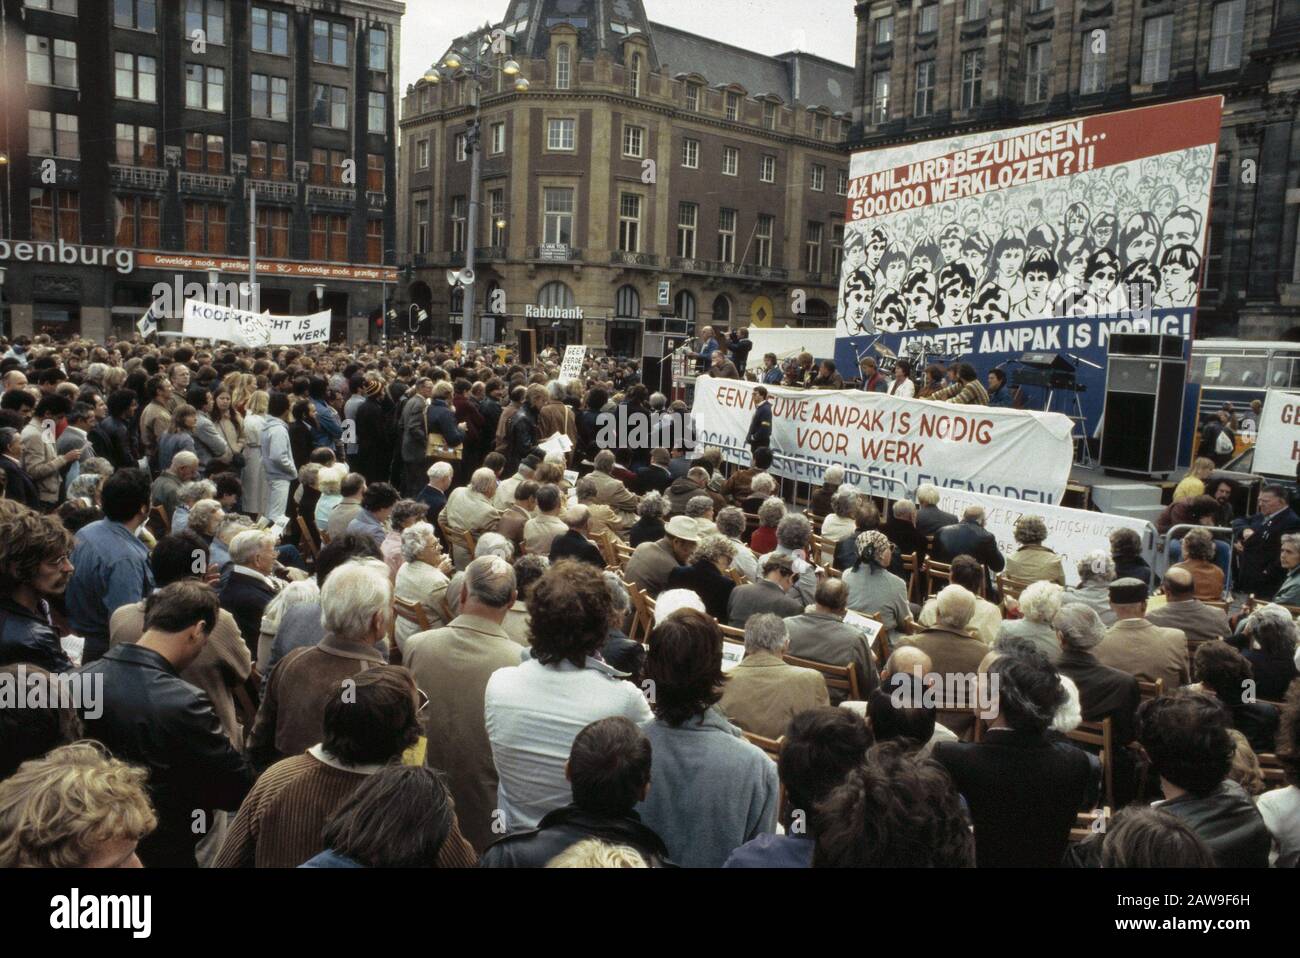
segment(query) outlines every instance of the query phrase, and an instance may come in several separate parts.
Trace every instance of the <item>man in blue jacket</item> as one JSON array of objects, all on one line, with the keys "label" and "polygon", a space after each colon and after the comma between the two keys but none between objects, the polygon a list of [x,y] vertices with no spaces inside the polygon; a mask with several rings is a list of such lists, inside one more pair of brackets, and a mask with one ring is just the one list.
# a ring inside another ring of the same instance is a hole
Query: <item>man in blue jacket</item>
[{"label": "man in blue jacket", "polygon": [[770,446],[772,426],[772,409],[767,390],[764,386],[758,386],[752,391],[757,404],[745,442],[751,447],[751,451],[761,447]]}]

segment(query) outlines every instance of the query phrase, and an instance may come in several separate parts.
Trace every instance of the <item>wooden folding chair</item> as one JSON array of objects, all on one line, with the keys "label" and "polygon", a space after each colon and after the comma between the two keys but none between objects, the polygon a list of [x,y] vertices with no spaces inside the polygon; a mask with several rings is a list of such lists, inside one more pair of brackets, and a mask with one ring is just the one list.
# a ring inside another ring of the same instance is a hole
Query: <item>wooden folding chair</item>
[{"label": "wooden folding chair", "polygon": [[1033,584],[1032,581],[1018,579],[1000,572],[997,577],[997,587],[1004,611],[1007,607],[1006,603],[1007,599],[1018,599],[1020,595],[1029,585]]},{"label": "wooden folding chair", "polygon": [[1164,684],[1163,679],[1158,679],[1153,682],[1146,681],[1139,679],[1138,684],[1140,695],[1142,701],[1161,697],[1164,693]]},{"label": "wooden folding chair", "polygon": [[[443,514],[439,514],[438,522],[448,543],[460,543],[467,550],[468,556],[466,564],[474,559],[476,543],[474,535],[467,530],[457,530],[450,527],[445,520]],[[454,561],[454,545],[451,554]]]},{"label": "wooden folding chair", "polygon": [[785,739],[784,735],[777,739],[770,739],[744,730],[744,735],[747,740],[761,749],[775,762],[779,762],[779,760]]},{"label": "wooden folding chair", "polygon": [[1103,783],[1103,794],[1105,805],[1114,808],[1114,749],[1112,719],[1106,716],[1100,723],[1084,721],[1075,729],[1067,733],[1067,737],[1071,740],[1098,750],[1098,756],[1102,765]]},{"label": "wooden folding chair", "polygon": [[745,633],[743,629],[730,626],[722,623],[718,623],[721,632],[724,638],[743,644],[745,636]]},{"label": "wooden folding chair", "polygon": [[1070,829],[1069,838],[1069,843],[1076,843],[1086,840],[1092,835],[1104,830],[1107,826],[1112,813],[1112,805],[1107,805],[1090,811],[1077,812],[1075,825]]},{"label": "wooden folding chair", "polygon": [[394,597],[393,602],[394,617],[404,619],[417,625],[420,632],[427,631],[432,628],[423,604],[416,602],[410,602]]},{"label": "wooden folding chair", "polygon": [[615,564],[619,571],[625,570],[628,562],[632,554],[635,550],[627,543],[620,539],[616,539],[612,542],[616,561]]},{"label": "wooden folding chair", "polygon": [[919,572],[918,553],[914,552],[901,555],[902,566],[907,583],[909,600],[916,601],[919,581]]},{"label": "wooden folding chair", "polygon": [[304,518],[300,515],[295,519],[300,535],[300,542],[306,561],[314,566],[318,558],[318,551],[316,543]]},{"label": "wooden folding chair", "polygon": [[861,701],[862,697],[856,671],[852,663],[841,665],[832,665],[787,654],[783,656],[785,662],[793,666],[812,669],[822,674],[829,693],[842,692],[844,700]]},{"label": "wooden folding chair", "polygon": [[951,564],[939,562],[928,556],[923,561],[923,572],[927,598],[935,596],[938,591],[935,587],[935,581],[941,582],[944,587],[951,583]]},{"label": "wooden folding chair", "polygon": [[633,614],[632,623],[628,631],[628,637],[642,644],[646,643],[650,633],[653,629],[653,614],[649,607],[647,597],[637,584],[627,580],[622,580],[631,600]]},{"label": "wooden folding chair", "polygon": [[1259,753],[1257,756],[1266,786],[1266,790],[1286,787],[1288,784],[1283,767],[1277,755],[1273,753]]}]

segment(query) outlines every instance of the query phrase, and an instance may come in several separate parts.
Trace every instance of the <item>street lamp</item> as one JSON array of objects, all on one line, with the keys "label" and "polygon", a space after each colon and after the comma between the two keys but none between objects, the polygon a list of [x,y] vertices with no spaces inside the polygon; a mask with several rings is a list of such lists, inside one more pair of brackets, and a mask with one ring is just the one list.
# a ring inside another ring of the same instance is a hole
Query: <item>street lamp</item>
[{"label": "street lamp", "polygon": [[[521,94],[529,89],[529,81],[521,74],[521,65],[512,58],[494,64],[489,58],[499,41],[504,42],[504,38],[498,35],[491,38],[484,37],[477,56],[465,51],[449,50],[439,66],[432,67],[422,79],[434,85],[441,83],[440,71],[463,74],[474,86],[474,115],[465,132],[466,150],[471,156],[470,187],[466,224],[465,267],[466,276],[473,274],[478,225],[479,193],[481,166],[481,100],[485,82],[493,79],[499,71],[503,76],[515,78],[514,90]],[[469,349],[477,342],[478,334],[474,313],[474,285],[464,285],[462,334]],[[505,229],[504,217],[498,216],[495,222],[498,229]]]},{"label": "street lamp", "polygon": [[325,285],[320,283],[314,284],[314,290],[318,308],[323,304],[325,293]]}]

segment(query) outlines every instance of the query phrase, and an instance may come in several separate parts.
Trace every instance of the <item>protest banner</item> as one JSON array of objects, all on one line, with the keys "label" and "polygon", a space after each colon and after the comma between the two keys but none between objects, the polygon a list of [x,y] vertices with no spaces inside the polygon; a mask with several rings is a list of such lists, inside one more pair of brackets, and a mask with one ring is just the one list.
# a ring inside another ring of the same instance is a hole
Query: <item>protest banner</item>
[{"label": "protest banner", "polygon": [[306,345],[329,342],[331,319],[331,312],[327,310],[304,317],[288,317],[257,313],[191,299],[185,302],[183,328],[184,336],[230,342],[243,347],[255,348],[270,345]]},{"label": "protest banner", "polygon": [[[909,357],[917,374],[930,361],[970,362],[983,380],[990,369],[1014,364],[1026,352],[1054,352],[1071,362],[1086,392],[1057,394],[1055,410],[1078,398],[1089,436],[1097,425],[1103,408],[1107,341],[1114,333],[1159,333],[1191,338],[1207,238],[1210,195],[1221,122],[1222,97],[1210,96],[1001,130],[984,131],[858,152],[852,156],[837,315],[836,363],[846,376],[856,375],[859,357],[869,353],[891,366],[893,356]],[[1030,408],[1046,408],[1046,387],[1027,387]]]},{"label": "protest banner", "polygon": [[1038,503],[1029,504],[1015,499],[981,494],[954,488],[946,488],[941,491],[939,507],[961,518],[967,506],[978,505],[985,509],[985,529],[994,535],[1002,555],[1007,558],[1019,548],[1013,534],[1015,524],[1022,514],[1028,513],[1042,518],[1048,531],[1044,545],[1061,555],[1067,584],[1076,585],[1079,581],[1077,563],[1091,551],[1100,550],[1110,554],[1109,536],[1115,529],[1128,528],[1138,533],[1143,543],[1143,556],[1150,565],[1155,557],[1155,529],[1149,522],[1126,516]]},{"label": "protest banner", "polygon": [[1294,477],[1297,473],[1297,465],[1300,461],[1300,394],[1271,389],[1266,395],[1258,426],[1258,433],[1255,443],[1251,470],[1256,473],[1275,476]]},{"label": "protest banner", "polygon": [[562,385],[567,383],[580,376],[587,349],[586,345],[568,345],[566,349],[562,361],[558,381]]},{"label": "protest banner", "polygon": [[[872,494],[898,498],[925,483],[1038,502],[1060,502],[1072,464],[1071,422],[1065,415],[897,398],[884,394],[850,390],[802,390],[768,386],[773,415],[771,447],[775,458],[773,472],[791,478],[820,484],[825,468],[836,463],[847,468],[846,482]],[[702,376],[697,382],[692,417],[696,455],[706,446],[718,446],[730,461],[748,465],[751,456],[745,442],[755,406],[752,382]]]}]

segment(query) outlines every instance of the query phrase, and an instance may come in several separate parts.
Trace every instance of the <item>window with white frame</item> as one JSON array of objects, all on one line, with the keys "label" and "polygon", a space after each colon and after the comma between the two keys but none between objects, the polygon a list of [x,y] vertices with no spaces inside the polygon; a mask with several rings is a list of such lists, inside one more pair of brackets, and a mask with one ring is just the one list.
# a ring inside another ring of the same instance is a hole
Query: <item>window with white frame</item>
[{"label": "window with white frame", "polygon": [[807,225],[805,244],[805,259],[804,266],[806,271],[810,273],[820,273],[822,262],[822,248],[824,227],[822,223],[810,221]]},{"label": "window with white frame", "polygon": [[450,215],[451,229],[451,252],[458,253],[465,251],[467,222],[466,215],[467,206],[465,196],[457,196],[452,198],[452,203]]},{"label": "window with white frame", "polygon": [[216,112],[224,112],[225,106],[224,92],[225,84],[225,72],[223,68],[208,65],[191,63],[186,65],[185,106],[190,109],[198,109]]},{"label": "window with white frame", "polygon": [[772,240],[774,228],[774,217],[766,214],[760,214],[757,219],[754,240],[754,263],[759,266],[770,267],[772,255]]},{"label": "window with white frame", "polygon": [[53,113],[39,110],[28,110],[29,118],[28,137],[28,153],[37,156],[76,159],[80,157],[78,132],[79,124],[78,116],[74,114]]},{"label": "window with white frame", "polygon": [[630,193],[621,193],[619,202],[618,249],[623,252],[635,253],[640,252],[639,242],[642,199],[641,195]]},{"label": "window with white frame", "polygon": [[831,229],[831,275],[836,276],[840,275],[843,258],[844,233],[845,228],[843,223],[833,223]]},{"label": "window with white frame", "polygon": [[77,59],[77,42],[29,34],[26,37],[26,51],[27,83],[75,88],[78,84]]},{"label": "window with white frame", "polygon": [[415,167],[419,170],[424,170],[429,168],[430,162],[430,141],[427,137],[419,140],[415,141]]},{"label": "window with white frame", "polygon": [[718,218],[718,249],[717,258],[720,263],[735,263],[735,248],[737,213],[735,209],[720,208]]},{"label": "window with white frame", "polygon": [[823,192],[825,180],[825,166],[818,164],[812,164],[810,167],[810,189],[817,192]]},{"label": "window with white frame", "polygon": [[157,16],[157,0],[114,0],[114,25],[120,28],[137,30],[151,33],[156,32]]},{"label": "window with white frame", "polygon": [[701,106],[700,85],[696,83],[686,83],[685,94],[686,109],[692,112],[699,112]]},{"label": "window with white frame", "polygon": [[642,59],[640,54],[633,54],[630,63],[628,71],[628,93],[633,97],[639,97],[641,94],[642,70]]},{"label": "window with white frame", "polygon": [[184,33],[187,40],[193,40],[197,32],[207,44],[224,45],[225,0],[186,0],[184,24]]},{"label": "window with white frame", "polygon": [[1169,79],[1172,46],[1173,14],[1166,14],[1148,19],[1144,25],[1141,81],[1143,85],[1165,82]]},{"label": "window with white frame", "polygon": [[826,128],[826,118],[823,114],[817,113],[813,113],[812,120],[813,137],[820,140],[825,138]]},{"label": "window with white frame", "polygon": [[985,58],[985,52],[982,48],[964,52],[962,56],[961,109],[966,110],[974,109],[982,103],[982,86]]},{"label": "window with white frame", "polygon": [[488,204],[490,245],[496,247],[502,247],[506,244],[505,205],[505,188],[496,188],[488,191]]},{"label": "window with white frame", "polygon": [[872,110],[872,124],[884,123],[888,118],[890,86],[890,73],[886,70],[874,72],[873,79]]},{"label": "window with white frame", "polygon": [[1244,30],[1245,0],[1227,0],[1214,5],[1212,20],[1209,71],[1214,72],[1238,69],[1241,64]]},{"label": "window with white frame", "polygon": [[919,8],[917,34],[922,35],[933,33],[938,30],[939,2],[935,2],[924,4]]},{"label": "window with white frame", "polygon": [[571,54],[570,47],[566,44],[562,44],[556,47],[555,66],[555,89],[566,90],[570,88],[571,74]]},{"label": "window with white frame", "polygon": [[506,126],[505,122],[495,122],[490,127],[490,151],[492,155],[499,155],[505,152],[506,136]]},{"label": "window with white frame", "polygon": [[573,151],[575,147],[575,120],[571,118],[553,118],[548,121],[547,149],[553,151]]},{"label": "window with white frame", "polygon": [[78,11],[77,0],[24,0],[24,7],[72,16],[76,16]]},{"label": "window with white frame", "polygon": [[567,246],[572,244],[574,215],[574,190],[570,188],[546,188],[543,192],[544,208],[543,241],[547,244],[558,244]]},{"label": "window with white frame", "polygon": [[738,175],[738,164],[739,152],[738,148],[724,146],[722,150],[722,174],[727,175],[734,176]]},{"label": "window with white frame", "polygon": [[893,14],[889,14],[880,17],[874,21],[875,43],[879,45],[892,42],[893,36]]},{"label": "window with white frame", "polygon": [[700,141],[692,138],[683,138],[682,161],[682,167],[690,169],[699,169],[699,163]]},{"label": "window with white frame", "polygon": [[760,171],[760,182],[775,183],[776,157],[770,154],[762,156]]},{"label": "window with white frame", "polygon": [[1080,84],[1080,94],[1087,95],[1099,93],[1104,90],[1106,82],[1108,39],[1106,30],[1099,28],[1082,35],[1082,48]]},{"label": "window with white frame", "polygon": [[454,135],[453,143],[454,157],[455,161],[460,162],[467,160],[468,156],[468,137],[467,133],[462,132]]},{"label": "window with white frame", "polygon": [[386,132],[387,124],[387,93],[379,91],[371,91],[368,95],[368,132],[376,134],[382,134]]},{"label": "window with white frame", "polygon": [[157,102],[157,64],[155,58],[123,52],[115,52],[115,96],[124,99],[132,99],[144,102]]},{"label": "window with white frame", "polygon": [[733,92],[727,92],[725,98],[725,118],[730,121],[738,121],[740,113],[740,94]]},{"label": "window with white frame", "polygon": [[623,129],[623,155],[627,157],[640,158],[644,155],[644,139],[645,131],[643,127],[631,125],[625,125]]},{"label": "window with white frame", "polygon": [[251,111],[253,116],[265,119],[284,121],[288,119],[288,82],[286,78],[268,76],[256,73],[251,75]]},{"label": "window with white frame", "polygon": [[414,234],[413,238],[414,252],[418,254],[423,254],[429,252],[430,222],[430,203],[427,192],[414,200],[413,207],[413,216]]},{"label": "window with white frame", "polygon": [[837,171],[837,177],[836,194],[840,196],[846,196],[848,191],[849,179],[848,171],[842,169]]},{"label": "window with white frame", "polygon": [[682,202],[679,206],[677,229],[676,255],[682,258],[693,259],[696,255],[697,243],[698,205],[694,203]]},{"label": "window with white frame", "polygon": [[368,32],[368,68],[375,72],[386,72],[388,65],[388,32],[383,26],[371,26]]},{"label": "window with white frame", "polygon": [[1025,102],[1030,105],[1047,101],[1050,89],[1050,73],[1052,64],[1051,49],[1051,42],[1049,40],[1029,44],[1026,49],[1025,86]]},{"label": "window with white frame", "polygon": [[988,14],[988,0],[965,0],[964,19],[968,21],[983,19]]},{"label": "window with white frame", "polygon": [[343,23],[333,22],[317,18],[312,21],[313,57],[315,61],[340,66],[348,66],[349,27]]},{"label": "window with white frame", "polygon": [[253,51],[284,56],[288,54],[288,13],[280,11],[273,11],[266,8],[254,6],[252,10],[251,25],[251,38]]},{"label": "window with white frame", "polygon": [[936,67],[935,61],[929,60],[917,63],[916,68],[916,76],[914,106],[914,116],[918,118],[928,116],[933,112],[935,87]]},{"label": "window with white frame", "polygon": [[763,101],[763,124],[766,129],[772,130],[776,129],[777,111],[777,105],[771,101]]},{"label": "window with white frame", "polygon": [[348,129],[348,92],[346,88],[323,84],[313,84],[312,124],[337,129]]}]

